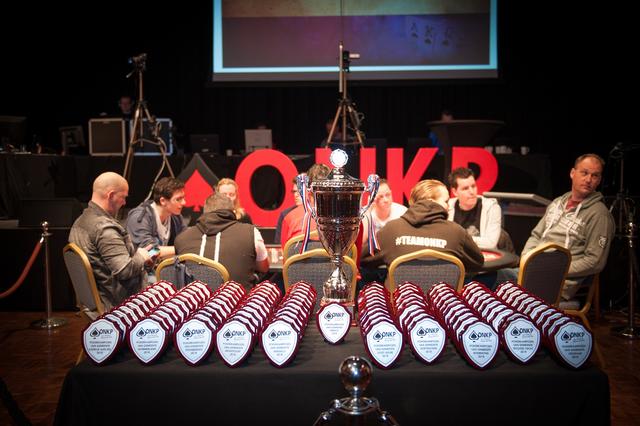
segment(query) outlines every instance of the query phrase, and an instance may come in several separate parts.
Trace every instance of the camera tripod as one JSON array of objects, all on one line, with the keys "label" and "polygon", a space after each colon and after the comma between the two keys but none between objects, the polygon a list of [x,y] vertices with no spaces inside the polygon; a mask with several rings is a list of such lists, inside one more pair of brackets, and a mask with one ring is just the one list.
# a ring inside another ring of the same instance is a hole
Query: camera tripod
[{"label": "camera tripod", "polygon": [[[158,149],[162,157],[162,164],[152,184],[152,189],[166,166],[171,177],[175,176],[167,157],[167,148],[166,144],[159,135],[161,125],[149,111],[146,100],[144,99],[143,82],[143,73],[146,69],[146,61],[147,55],[143,53],[129,59],[129,61],[134,67],[132,71],[127,75],[127,79],[136,73],[138,90],[136,105],[133,120],[123,174],[124,178],[129,182],[131,174],[133,163],[135,147],[141,147],[145,143],[155,145]],[[151,128],[151,134],[152,140],[146,139],[144,132],[144,119],[146,119],[148,124]]]},{"label": "camera tripod", "polygon": [[[363,143],[364,135],[360,128],[363,115],[357,112],[355,108],[355,103],[348,97],[347,90],[347,73],[350,72],[350,63],[351,59],[359,59],[360,55],[356,53],[351,53],[345,49],[341,40],[339,46],[339,92],[341,95],[336,113],[332,123],[331,129],[327,138],[327,147],[333,142],[333,136],[337,128],[338,120],[341,120],[341,132],[339,140],[342,146],[353,145],[363,147]],[[355,140],[349,140],[347,134],[347,123],[350,122],[351,128],[355,135]]]},{"label": "camera tripod", "polygon": [[617,144],[610,154],[610,159],[619,160],[620,165],[619,188],[615,199],[610,207],[610,211],[614,216],[616,227],[616,237],[625,239],[628,253],[628,314],[627,325],[612,328],[612,332],[619,336],[634,339],[640,337],[640,329],[635,326],[635,295],[638,273],[638,265],[635,253],[636,225],[634,221],[635,213],[635,206],[633,200],[627,196],[627,192],[624,187],[624,153],[637,147],[624,148],[623,144]]}]

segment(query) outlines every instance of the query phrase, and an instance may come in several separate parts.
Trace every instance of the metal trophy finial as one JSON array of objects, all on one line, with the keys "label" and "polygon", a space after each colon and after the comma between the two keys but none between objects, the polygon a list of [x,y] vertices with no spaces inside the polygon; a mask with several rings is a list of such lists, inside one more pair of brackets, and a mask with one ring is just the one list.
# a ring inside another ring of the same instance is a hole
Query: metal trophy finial
[{"label": "metal trophy finial", "polygon": [[357,356],[349,356],[343,360],[339,368],[339,375],[344,385],[351,397],[334,400],[328,410],[320,414],[313,426],[336,424],[345,425],[387,425],[398,426],[396,421],[387,411],[382,411],[376,398],[363,397],[362,394],[372,379],[372,365],[366,358]]},{"label": "metal trophy finial", "polygon": [[331,152],[330,157],[330,161],[332,165],[336,168],[343,168],[347,163],[349,158],[347,153],[343,150],[339,149],[336,149]]},{"label": "metal trophy finial", "polygon": [[342,382],[346,390],[350,393],[352,398],[356,399],[362,396],[363,393],[371,381],[372,375],[372,365],[367,359],[357,356],[349,356],[343,360],[338,371]]}]

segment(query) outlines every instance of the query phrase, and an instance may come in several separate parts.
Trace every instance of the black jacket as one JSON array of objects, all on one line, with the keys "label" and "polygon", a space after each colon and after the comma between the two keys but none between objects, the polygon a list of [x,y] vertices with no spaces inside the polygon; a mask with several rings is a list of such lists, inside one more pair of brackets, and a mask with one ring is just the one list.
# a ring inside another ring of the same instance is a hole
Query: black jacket
[{"label": "black jacket", "polygon": [[176,255],[188,253],[200,254],[203,233],[207,235],[204,253],[204,257],[214,259],[215,255],[216,235],[220,234],[220,246],[218,262],[225,266],[229,273],[230,279],[242,283],[248,290],[256,280],[255,275],[256,255],[254,235],[254,226],[237,221],[234,212],[230,210],[217,210],[200,216],[195,226],[190,227],[176,237],[175,243]]},{"label": "black jacket", "polygon": [[484,260],[482,253],[469,235],[460,225],[447,220],[448,212],[441,206],[433,201],[422,200],[412,205],[403,216],[387,223],[378,234],[378,240],[381,250],[372,260],[371,266],[383,263],[390,265],[393,260],[402,255],[411,253],[426,248],[438,250],[455,256],[461,260],[465,267],[466,271],[477,271],[482,267]]}]

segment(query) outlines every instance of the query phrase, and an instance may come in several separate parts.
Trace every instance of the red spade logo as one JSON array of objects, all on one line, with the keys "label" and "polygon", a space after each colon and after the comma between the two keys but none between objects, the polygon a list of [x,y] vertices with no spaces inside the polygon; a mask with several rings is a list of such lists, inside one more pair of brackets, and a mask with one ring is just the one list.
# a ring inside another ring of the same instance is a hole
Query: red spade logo
[{"label": "red spade logo", "polygon": [[214,191],[210,184],[204,179],[197,169],[196,169],[186,181],[184,190],[185,192],[185,200],[186,202],[185,207],[192,207],[194,212],[200,212],[206,200]]}]

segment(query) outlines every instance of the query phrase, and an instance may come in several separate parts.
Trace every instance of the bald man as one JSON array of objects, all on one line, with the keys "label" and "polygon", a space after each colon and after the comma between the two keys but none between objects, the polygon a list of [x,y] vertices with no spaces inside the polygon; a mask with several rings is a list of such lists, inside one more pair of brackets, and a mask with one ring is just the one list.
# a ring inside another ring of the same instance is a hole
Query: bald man
[{"label": "bald man", "polygon": [[125,229],[115,218],[119,209],[125,205],[129,189],[127,181],[121,176],[112,172],[107,172],[98,176],[93,183],[92,199],[80,217],[74,223],[69,234],[69,241],[79,246],[87,255],[91,264],[102,302],[107,310],[120,303],[129,296],[141,290],[146,278],[144,266],[151,258],[146,248],[135,249],[130,237]]}]

